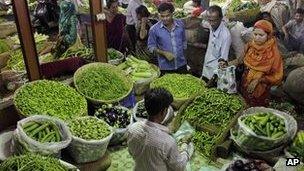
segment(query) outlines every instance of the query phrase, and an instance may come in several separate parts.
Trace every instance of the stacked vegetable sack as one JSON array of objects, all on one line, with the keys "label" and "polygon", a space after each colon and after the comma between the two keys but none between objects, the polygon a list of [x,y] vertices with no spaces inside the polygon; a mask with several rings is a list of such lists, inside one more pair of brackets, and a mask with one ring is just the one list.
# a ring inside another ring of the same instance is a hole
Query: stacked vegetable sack
[{"label": "stacked vegetable sack", "polygon": [[243,3],[241,0],[232,0],[227,12],[227,16],[231,21],[235,20],[236,21],[240,21],[244,23],[250,23],[254,21],[257,15],[260,11],[260,8],[258,3],[252,1]]},{"label": "stacked vegetable sack", "polygon": [[228,94],[216,89],[207,89],[202,93],[191,101],[187,103],[180,109],[179,114],[180,122],[187,121],[197,129],[194,135],[192,140],[197,148],[203,155],[207,157],[211,157],[214,149],[219,140],[222,136],[226,136],[225,133],[233,120],[237,113],[245,107],[243,101],[240,97],[236,95],[232,95]]}]

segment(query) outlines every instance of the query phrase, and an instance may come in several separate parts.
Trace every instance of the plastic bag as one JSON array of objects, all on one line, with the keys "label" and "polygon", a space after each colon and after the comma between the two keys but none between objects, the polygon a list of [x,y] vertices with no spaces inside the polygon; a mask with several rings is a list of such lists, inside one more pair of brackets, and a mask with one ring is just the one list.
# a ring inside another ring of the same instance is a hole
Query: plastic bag
[{"label": "plastic bag", "polygon": [[[40,115],[36,115],[20,120],[17,124],[17,128],[14,132],[13,138],[14,140],[13,142],[17,151],[17,152],[21,153],[25,152],[38,153],[44,155],[49,155],[60,156],[60,151],[68,146],[72,139],[71,134],[68,128],[64,122],[56,118],[54,118],[47,116]],[[26,135],[24,131],[22,126],[31,121],[36,121],[34,122],[45,121],[50,121],[56,124],[61,134],[62,139],[63,140],[59,142],[55,142],[41,143],[33,139]]]},{"label": "plastic bag", "polygon": [[237,93],[236,81],[235,66],[231,66],[223,69],[218,69],[216,73],[218,75],[217,88],[218,89],[219,89],[230,94],[235,93]]},{"label": "plastic bag", "polygon": [[[281,146],[282,145],[293,139],[296,133],[297,129],[297,123],[295,119],[287,113],[276,110],[270,108],[258,107],[253,107],[244,111],[242,116],[238,118],[238,124],[235,130],[236,131],[231,131],[232,140],[243,150],[248,152],[253,151],[265,151],[274,149]],[[242,119],[247,116],[252,115],[260,112],[270,112],[283,119],[285,123],[286,130],[286,134],[285,135],[278,138],[274,139],[268,137],[260,136],[256,134],[248,127],[243,123]]]},{"label": "plastic bag", "polygon": [[[113,130],[112,133],[108,136],[100,140],[85,140],[81,138],[73,136],[72,137],[72,141],[69,146],[68,149],[69,153],[74,160],[78,163],[85,163],[95,161],[101,158],[105,153],[107,149],[109,143],[113,135]],[[82,117],[85,118],[87,117]]]},{"label": "plastic bag", "polygon": [[150,85],[151,82],[160,76],[160,71],[158,67],[152,64],[150,64],[152,68],[156,71],[154,75],[150,78],[139,80],[135,82],[134,83],[134,90],[136,95],[140,95],[147,91],[149,89]]}]

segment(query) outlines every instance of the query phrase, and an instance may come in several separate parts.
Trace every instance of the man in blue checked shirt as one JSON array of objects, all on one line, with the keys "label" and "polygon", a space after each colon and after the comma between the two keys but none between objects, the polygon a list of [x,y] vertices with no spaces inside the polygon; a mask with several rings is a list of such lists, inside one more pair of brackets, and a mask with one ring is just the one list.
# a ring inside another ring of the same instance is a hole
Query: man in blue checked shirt
[{"label": "man in blue checked shirt", "polygon": [[162,75],[169,73],[187,73],[186,60],[184,56],[184,50],[186,49],[187,45],[185,34],[184,24],[181,20],[173,19],[174,6],[170,3],[163,3],[158,6],[158,11],[160,15],[160,21],[151,27],[149,32],[148,45],[150,52],[155,54],[158,58],[158,62]]}]

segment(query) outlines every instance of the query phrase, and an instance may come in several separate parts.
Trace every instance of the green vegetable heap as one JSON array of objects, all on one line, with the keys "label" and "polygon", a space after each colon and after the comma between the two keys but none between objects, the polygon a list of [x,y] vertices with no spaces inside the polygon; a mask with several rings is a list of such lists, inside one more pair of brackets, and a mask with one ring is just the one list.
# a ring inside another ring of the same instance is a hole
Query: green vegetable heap
[{"label": "green vegetable heap", "polygon": [[135,82],[141,80],[156,78],[158,75],[157,71],[146,61],[142,60],[140,60],[132,56],[129,56],[124,63],[120,64],[118,67],[123,70],[127,73],[131,75],[132,80]]},{"label": "green vegetable heap", "polygon": [[17,50],[15,51],[14,51],[10,53],[10,57],[8,61],[7,62],[7,67],[13,70],[18,71],[24,71],[25,69],[25,65],[23,59],[23,55],[21,50]]},{"label": "green vegetable heap", "polygon": [[178,18],[179,19],[187,17],[186,13],[183,11],[175,11],[173,15],[174,15],[174,18]]},{"label": "green vegetable heap", "polygon": [[301,158],[300,159],[303,163],[304,161],[304,131],[302,130],[297,133],[297,135],[292,144],[291,147],[288,148],[288,151],[295,157]]},{"label": "green vegetable heap", "polygon": [[40,122],[30,121],[23,125],[23,128],[26,134],[33,139],[42,143],[53,142],[60,142],[61,140],[61,135],[58,127],[54,123],[47,121],[49,122]]},{"label": "green vegetable heap", "polygon": [[73,136],[81,138],[87,140],[100,140],[104,138],[105,138],[111,134],[111,131],[107,123],[106,122],[95,117],[86,117],[84,118],[79,118],[71,120],[68,125]]},{"label": "green vegetable heap", "polygon": [[195,125],[210,124],[218,127],[222,129],[227,125],[232,117],[239,111],[244,107],[241,99],[237,96],[228,94],[216,89],[208,89],[203,93],[199,96],[194,99],[192,103],[190,103],[183,113],[182,116],[182,120],[186,120]]},{"label": "green vegetable heap", "polygon": [[23,86],[19,90],[16,94],[14,99],[14,103],[17,109],[19,109],[24,116],[37,115],[45,115],[54,116],[59,118],[65,120],[76,117],[86,115],[87,111],[87,104],[85,98],[78,94],[76,90],[62,83],[54,81],[42,80],[32,82]]},{"label": "green vegetable heap", "polygon": [[127,95],[131,88],[132,84],[128,84],[128,82],[124,74],[119,72],[116,68],[115,66],[108,65],[108,67],[103,65],[92,65],[91,67],[85,68],[77,75],[75,80],[75,84],[77,88],[81,93],[90,98],[100,100],[114,100],[122,97],[126,95]]},{"label": "green vegetable heap", "polygon": [[249,116],[243,119],[243,122],[255,133],[260,136],[269,137],[274,139],[279,138],[285,134],[286,134],[286,130],[284,120],[281,118],[277,116],[272,113],[258,113],[254,115],[249,115]]},{"label": "green vegetable heap", "polygon": [[119,51],[118,51],[114,49],[108,49],[107,51],[108,59],[111,60],[120,59],[118,58],[124,57],[120,55]]},{"label": "green vegetable heap", "polygon": [[192,139],[192,141],[197,149],[201,152],[203,156],[210,157],[212,155],[212,151],[216,142],[216,141],[218,137],[217,135],[213,135],[206,132],[196,131]]},{"label": "green vegetable heap", "polygon": [[0,170],[3,171],[76,171],[76,169],[70,169],[63,165],[59,160],[55,158],[42,156],[33,154],[28,154],[24,155],[18,156],[13,156],[7,159],[2,163],[0,165]]},{"label": "green vegetable heap", "polygon": [[0,39],[0,54],[6,52],[10,50],[10,47],[9,46],[4,40]]},{"label": "green vegetable heap", "polygon": [[87,48],[86,46],[82,45],[80,47],[74,48],[69,48],[66,52],[61,55],[60,59],[65,59],[71,57],[80,57],[88,60],[92,60],[94,59],[94,55],[93,50],[92,48]]},{"label": "green vegetable heap", "polygon": [[195,77],[188,74],[187,75],[179,74],[167,74],[162,77],[155,79],[151,84],[151,88],[158,87],[162,87],[166,89],[171,92],[175,100],[176,99],[187,99],[197,94],[202,92],[205,88],[204,83],[203,81]]}]

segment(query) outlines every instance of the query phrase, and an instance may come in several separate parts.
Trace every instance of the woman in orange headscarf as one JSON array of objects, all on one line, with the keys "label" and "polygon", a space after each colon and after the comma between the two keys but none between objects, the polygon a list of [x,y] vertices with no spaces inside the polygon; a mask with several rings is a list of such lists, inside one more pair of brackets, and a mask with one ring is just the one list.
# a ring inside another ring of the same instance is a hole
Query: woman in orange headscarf
[{"label": "woman in orange headscarf", "polygon": [[247,103],[251,106],[268,106],[269,91],[272,86],[280,84],[282,80],[283,76],[283,64],[281,56],[279,52],[275,37],[273,35],[273,28],[271,23],[265,20],[260,20],[255,23],[254,28],[253,37],[253,41],[248,44],[247,45],[244,58],[245,70],[243,75],[241,91]]}]

